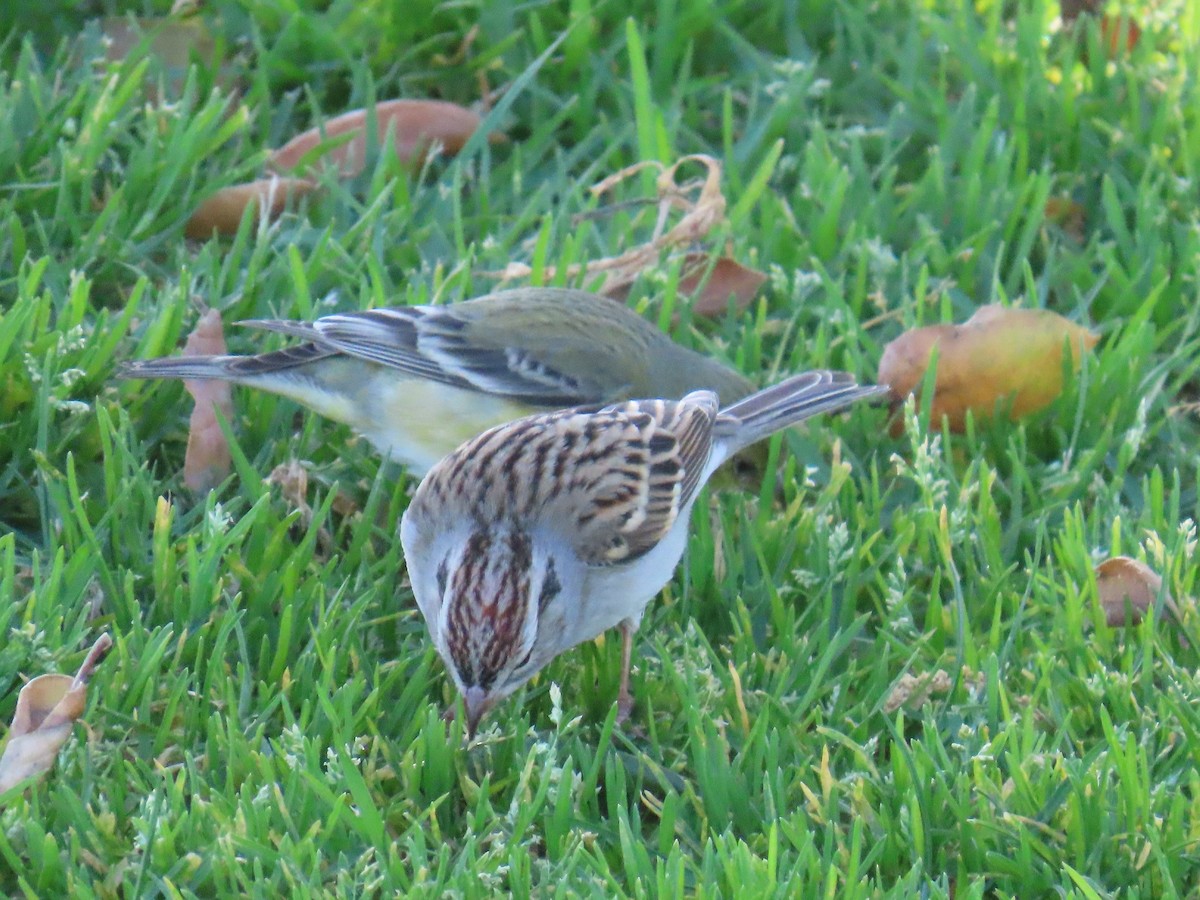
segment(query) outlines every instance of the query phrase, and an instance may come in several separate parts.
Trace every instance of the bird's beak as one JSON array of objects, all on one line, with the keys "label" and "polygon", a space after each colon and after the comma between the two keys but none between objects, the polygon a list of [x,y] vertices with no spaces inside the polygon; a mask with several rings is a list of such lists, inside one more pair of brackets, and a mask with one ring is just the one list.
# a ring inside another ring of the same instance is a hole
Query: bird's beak
[{"label": "bird's beak", "polygon": [[468,739],[473,738],[475,734],[480,721],[492,705],[491,700],[484,690],[478,686],[470,686],[463,694],[465,708]]}]

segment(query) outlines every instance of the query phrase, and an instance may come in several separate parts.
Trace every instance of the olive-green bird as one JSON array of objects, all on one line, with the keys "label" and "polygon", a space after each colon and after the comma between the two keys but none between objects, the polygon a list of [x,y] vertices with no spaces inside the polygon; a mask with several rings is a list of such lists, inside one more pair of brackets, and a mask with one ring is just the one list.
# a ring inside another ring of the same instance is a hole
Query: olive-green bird
[{"label": "olive-green bird", "polygon": [[487,429],[536,412],[637,398],[679,399],[693,390],[715,390],[724,406],[746,396],[754,389],[750,381],[725,365],[674,343],[666,334],[620,303],[585,291],[553,288],[523,288],[498,292],[454,305],[387,308],[325,316],[311,323],[283,320],[251,320],[241,324],[304,339],[298,346],[251,356],[170,357],[126,363],[120,375],[135,378],[220,379],[286,396],[363,434],[388,456],[422,474],[459,445]]}]

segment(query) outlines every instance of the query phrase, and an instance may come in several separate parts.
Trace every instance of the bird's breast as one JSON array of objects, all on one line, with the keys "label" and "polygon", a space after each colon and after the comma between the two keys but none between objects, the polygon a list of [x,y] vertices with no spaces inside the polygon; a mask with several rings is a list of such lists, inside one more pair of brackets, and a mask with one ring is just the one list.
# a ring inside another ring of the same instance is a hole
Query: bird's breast
[{"label": "bird's breast", "polygon": [[376,378],[373,388],[374,409],[358,426],[359,430],[389,456],[423,473],[451,451],[488,428],[536,412],[534,408],[495,395],[462,389],[429,380],[397,378],[394,372],[387,377]]},{"label": "bird's breast", "polygon": [[631,562],[606,566],[587,567],[581,599],[580,633],[574,636],[574,643],[592,639],[628,618],[638,625],[649,603],[671,579],[686,546],[690,506],[680,516],[663,539],[649,551]]}]

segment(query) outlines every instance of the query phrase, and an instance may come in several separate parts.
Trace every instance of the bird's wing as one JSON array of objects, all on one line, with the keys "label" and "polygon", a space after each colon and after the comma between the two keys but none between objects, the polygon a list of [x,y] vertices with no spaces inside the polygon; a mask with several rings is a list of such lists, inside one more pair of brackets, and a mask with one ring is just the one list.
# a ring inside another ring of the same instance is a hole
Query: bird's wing
[{"label": "bird's wing", "polygon": [[711,448],[712,429],[718,406],[717,396],[710,392],[697,392],[677,402],[661,400],[632,401],[590,418],[583,430],[589,439],[580,448],[579,468],[569,487],[572,493],[567,506],[578,526],[574,549],[589,566],[631,561],[653,549],[668,534],[680,515],[688,509],[702,483]]},{"label": "bird's wing", "polygon": [[599,566],[632,561],[650,551],[665,537],[699,490],[709,456],[718,402],[715,394],[703,390],[678,401],[632,401],[593,411],[569,410],[530,417],[497,427],[469,441],[434,467],[420,486],[410,508],[414,517],[424,522],[475,520],[479,527],[494,527],[497,522],[509,522],[527,529],[549,531],[569,542],[585,564]]},{"label": "bird's wing", "polygon": [[514,339],[507,347],[473,341],[469,320],[450,307],[429,307],[411,306],[326,316],[313,323],[318,341],[345,354],[405,371],[410,374],[457,387],[500,395],[519,402],[545,406],[574,406],[608,399],[596,385],[554,367]]}]

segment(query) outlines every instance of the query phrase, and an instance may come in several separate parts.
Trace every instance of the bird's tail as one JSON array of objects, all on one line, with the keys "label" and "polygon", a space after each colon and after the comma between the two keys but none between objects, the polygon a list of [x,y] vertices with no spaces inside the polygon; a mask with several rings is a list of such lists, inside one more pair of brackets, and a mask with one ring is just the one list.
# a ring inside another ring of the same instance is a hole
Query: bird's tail
[{"label": "bird's tail", "polygon": [[716,424],[717,434],[729,443],[729,453],[733,453],[776,432],[817,414],[839,410],[856,402],[886,393],[888,389],[885,385],[859,385],[849,373],[820,370],[794,376],[726,407],[719,412]]},{"label": "bird's tail", "polygon": [[313,344],[306,344],[252,356],[225,355],[211,356],[179,356],[125,362],[118,370],[118,377],[147,379],[151,378],[218,379],[240,382],[251,382],[336,354],[336,351]]},{"label": "bird's tail", "polygon": [[117,371],[118,377],[139,379],[166,378],[195,379],[201,380],[216,379],[235,380],[243,375],[239,371],[240,365],[248,358],[237,356],[182,356],[124,362]]}]

